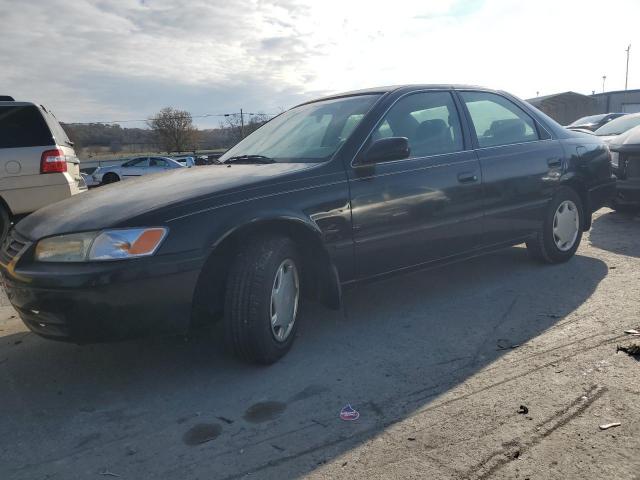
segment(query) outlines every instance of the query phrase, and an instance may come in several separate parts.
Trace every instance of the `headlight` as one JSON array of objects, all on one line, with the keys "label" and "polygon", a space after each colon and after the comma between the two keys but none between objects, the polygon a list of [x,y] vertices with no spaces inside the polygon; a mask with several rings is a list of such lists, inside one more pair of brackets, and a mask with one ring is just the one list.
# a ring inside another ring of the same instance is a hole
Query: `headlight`
[{"label": "headlight", "polygon": [[43,239],[36,244],[35,259],[44,262],[79,262],[112,260],[133,258],[147,256],[154,254],[169,230],[165,228],[155,227],[157,228],[143,228],[119,229],[63,235]]},{"label": "headlight", "polygon": [[613,151],[610,152],[611,156],[611,165],[614,167],[618,168],[619,164],[619,152]]}]

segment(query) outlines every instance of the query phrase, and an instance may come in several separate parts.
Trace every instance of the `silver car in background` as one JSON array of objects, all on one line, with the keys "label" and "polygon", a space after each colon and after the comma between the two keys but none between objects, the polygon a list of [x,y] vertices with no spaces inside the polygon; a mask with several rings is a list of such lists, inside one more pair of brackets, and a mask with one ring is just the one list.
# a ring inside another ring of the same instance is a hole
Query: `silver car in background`
[{"label": "silver car in background", "polygon": [[180,168],[187,168],[186,166],[168,157],[138,157],[118,165],[103,167],[99,167],[93,172],[92,177],[93,182],[100,184],[107,184],[139,176]]}]

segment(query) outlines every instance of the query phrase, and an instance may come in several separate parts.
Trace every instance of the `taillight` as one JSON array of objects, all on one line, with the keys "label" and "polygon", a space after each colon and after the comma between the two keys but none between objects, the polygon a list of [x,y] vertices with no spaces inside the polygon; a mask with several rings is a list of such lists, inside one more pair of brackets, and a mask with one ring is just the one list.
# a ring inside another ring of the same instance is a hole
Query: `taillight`
[{"label": "taillight", "polygon": [[43,151],[41,158],[41,166],[40,173],[58,173],[67,171],[67,167],[66,158],[63,151],[59,149]]}]

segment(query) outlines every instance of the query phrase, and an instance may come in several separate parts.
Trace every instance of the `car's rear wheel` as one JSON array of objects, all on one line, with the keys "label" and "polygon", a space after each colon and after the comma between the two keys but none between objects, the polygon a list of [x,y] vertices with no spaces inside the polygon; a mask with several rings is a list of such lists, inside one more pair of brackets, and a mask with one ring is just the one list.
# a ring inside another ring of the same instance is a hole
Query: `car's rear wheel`
[{"label": "car's rear wheel", "polygon": [[117,174],[113,173],[108,173],[104,175],[102,182],[103,184],[107,184],[114,183],[120,181],[120,177]]},{"label": "car's rear wheel", "polygon": [[299,256],[294,242],[285,236],[264,235],[254,239],[241,248],[231,268],[227,282],[224,317],[224,332],[226,345],[237,357],[249,362],[263,364],[272,364],[288,352],[295,338],[301,293],[301,277]]},{"label": "car's rear wheel", "polygon": [[539,261],[546,263],[559,263],[567,261],[574,255],[580,244],[584,219],[583,206],[579,195],[572,189],[568,187],[561,187],[554,196],[549,205],[541,228],[534,238],[526,242],[528,250],[532,257]]}]

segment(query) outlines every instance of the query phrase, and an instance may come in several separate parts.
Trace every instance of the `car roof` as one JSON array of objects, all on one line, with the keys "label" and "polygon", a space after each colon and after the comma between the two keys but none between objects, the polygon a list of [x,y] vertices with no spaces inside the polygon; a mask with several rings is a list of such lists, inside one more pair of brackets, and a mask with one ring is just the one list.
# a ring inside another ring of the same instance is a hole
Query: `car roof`
[{"label": "car roof", "polygon": [[36,104],[32,102],[16,101],[0,101],[0,106],[36,106]]},{"label": "car roof", "polygon": [[403,90],[408,92],[413,90],[436,89],[471,89],[475,90],[499,93],[501,91],[476,85],[460,84],[405,84],[398,85],[375,87],[350,91],[329,95],[304,102],[297,106],[328,100],[360,95],[375,94],[384,94],[396,91]]}]

